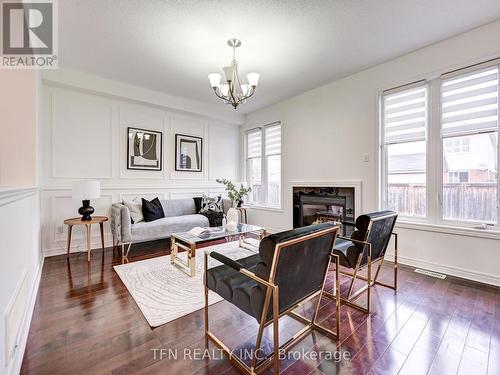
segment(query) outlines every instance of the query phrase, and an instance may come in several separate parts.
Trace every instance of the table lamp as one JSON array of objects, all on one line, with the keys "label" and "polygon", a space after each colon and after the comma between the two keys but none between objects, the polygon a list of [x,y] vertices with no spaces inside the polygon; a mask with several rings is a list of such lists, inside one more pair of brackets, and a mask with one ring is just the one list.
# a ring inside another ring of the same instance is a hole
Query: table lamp
[{"label": "table lamp", "polygon": [[91,220],[91,216],[94,212],[94,208],[90,206],[90,199],[100,198],[100,181],[94,180],[85,180],[81,181],[77,181],[73,182],[72,187],[72,198],[82,200],[82,207],[79,208],[78,213],[82,215],[82,221],[86,221]]}]

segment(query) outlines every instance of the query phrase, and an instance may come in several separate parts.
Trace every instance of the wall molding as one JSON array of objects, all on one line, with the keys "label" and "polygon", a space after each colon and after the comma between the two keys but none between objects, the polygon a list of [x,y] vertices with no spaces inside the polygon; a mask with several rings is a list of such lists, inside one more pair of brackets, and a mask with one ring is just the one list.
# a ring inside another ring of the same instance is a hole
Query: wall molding
[{"label": "wall molding", "polygon": [[161,92],[143,88],[129,84],[79,72],[62,69],[51,71],[44,71],[42,74],[42,81],[44,85],[65,89],[69,89],[92,95],[98,95],[104,98],[109,98],[122,100],[132,104],[142,105],[146,105],[150,107],[168,111],[176,114],[194,116],[199,118],[203,118],[207,117],[214,120],[223,121],[229,125],[242,125],[245,121],[245,116],[231,112],[229,108],[222,107],[218,108],[214,108],[212,104],[179,97]]},{"label": "wall molding", "polygon": [[[469,270],[453,266],[449,266],[439,263],[430,262],[402,256],[398,255],[398,263],[417,268],[421,268],[441,273],[448,275],[479,282],[486,284],[500,286],[500,276],[477,271]],[[394,261],[394,255],[391,253],[387,253],[387,260]]]},{"label": "wall molding", "polygon": [[[64,246],[60,246],[47,248],[44,249],[43,252],[44,257],[48,257],[67,254],[66,242],[64,240]],[[71,247],[70,258],[80,253],[82,257],[84,257],[86,262],[87,252],[86,242],[82,242],[76,243],[76,240],[73,247]],[[100,238],[92,238],[91,247],[91,254],[97,252],[98,256],[102,251],[101,243]],[[113,245],[113,241],[111,235],[105,235],[105,248],[112,247]],[[100,229],[94,229],[98,232]]]},{"label": "wall molding", "polygon": [[30,292],[30,294],[26,310],[24,314],[24,319],[21,330],[22,334],[20,335],[19,346],[14,360],[10,364],[7,370],[7,375],[15,375],[20,373],[22,362],[25,352],[26,347],[33,314],[34,310],[42,273],[44,262],[44,257],[42,256],[36,272],[32,286]]},{"label": "wall molding", "polygon": [[[149,184],[142,186],[138,184],[110,185],[105,185],[101,184],[101,191],[118,191],[139,190],[143,191],[162,190],[171,190],[194,189],[219,189],[223,186],[215,182],[216,181],[203,183],[198,180],[176,180],[181,182],[177,182],[175,185],[167,182],[160,184]],[[54,186],[47,185],[41,187],[41,191],[71,191],[71,186],[58,185]]]},{"label": "wall molding", "polygon": [[38,187],[25,187],[23,188],[0,188],[0,207],[10,204],[17,201],[28,197],[36,194],[38,190]]}]

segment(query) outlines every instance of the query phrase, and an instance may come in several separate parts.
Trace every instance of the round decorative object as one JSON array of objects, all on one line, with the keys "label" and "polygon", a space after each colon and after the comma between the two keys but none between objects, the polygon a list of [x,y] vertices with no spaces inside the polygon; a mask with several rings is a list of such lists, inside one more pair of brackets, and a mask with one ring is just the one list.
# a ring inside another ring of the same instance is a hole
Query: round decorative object
[{"label": "round decorative object", "polygon": [[94,208],[90,206],[90,201],[88,200],[83,200],[82,202],[83,206],[79,208],[78,212],[81,216],[82,214],[82,221],[88,221],[92,219],[91,216],[94,212]]},{"label": "round decorative object", "polygon": [[227,212],[226,216],[227,220],[228,223],[233,222],[235,222],[237,225],[239,222],[239,212],[238,210],[234,208],[230,208]]}]

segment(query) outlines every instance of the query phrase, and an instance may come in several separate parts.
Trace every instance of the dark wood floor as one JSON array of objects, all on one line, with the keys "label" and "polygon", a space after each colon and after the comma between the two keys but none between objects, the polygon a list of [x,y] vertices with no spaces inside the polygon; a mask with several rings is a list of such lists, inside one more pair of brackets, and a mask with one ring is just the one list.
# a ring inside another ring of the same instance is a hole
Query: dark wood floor
[{"label": "dark wood floor", "polygon": [[[282,374],[475,374],[500,374],[500,293],[498,289],[449,278],[441,280],[414,273],[411,268],[401,267],[398,292],[376,285],[373,295],[373,312],[370,316],[346,307],[341,308],[341,341],[337,343],[317,333],[310,334],[292,349],[294,353],[310,354],[299,359],[291,355],[281,361]],[[23,374],[227,374],[238,374],[226,359],[196,359],[183,358],[184,349],[193,356],[204,351],[203,326],[203,310],[198,311],[152,330],[112,267],[121,260],[110,248],[104,252],[96,250],[89,266],[84,253],[72,255],[68,262],[64,256],[47,258],[45,262],[22,368]],[[210,307],[211,329],[233,348],[251,348],[255,339],[257,325],[255,321],[224,301]],[[133,248],[130,261],[167,254],[168,243],[164,241]],[[325,299],[320,310],[321,324],[334,328],[334,303]],[[285,317],[280,323],[282,339],[289,338],[301,325]],[[177,359],[159,359],[159,348],[178,354]],[[337,351],[351,358],[337,362],[326,354]],[[272,331],[266,333],[266,347],[272,338]],[[386,268],[381,278],[388,280],[390,274]],[[316,358],[309,353],[317,353],[320,358]]]}]

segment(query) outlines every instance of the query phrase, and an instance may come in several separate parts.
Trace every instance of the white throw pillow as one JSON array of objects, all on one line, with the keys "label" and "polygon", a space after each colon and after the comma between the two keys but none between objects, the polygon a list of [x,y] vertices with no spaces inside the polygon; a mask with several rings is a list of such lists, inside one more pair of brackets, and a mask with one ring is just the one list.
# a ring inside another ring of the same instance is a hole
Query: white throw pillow
[{"label": "white throw pillow", "polygon": [[131,201],[124,200],[123,202],[126,207],[128,207],[130,214],[132,220],[134,224],[139,222],[144,221],[144,218],[142,210],[142,202],[135,199]]}]

